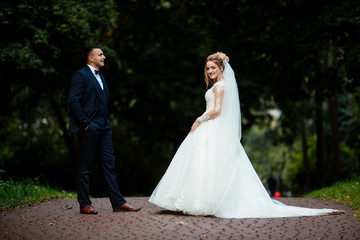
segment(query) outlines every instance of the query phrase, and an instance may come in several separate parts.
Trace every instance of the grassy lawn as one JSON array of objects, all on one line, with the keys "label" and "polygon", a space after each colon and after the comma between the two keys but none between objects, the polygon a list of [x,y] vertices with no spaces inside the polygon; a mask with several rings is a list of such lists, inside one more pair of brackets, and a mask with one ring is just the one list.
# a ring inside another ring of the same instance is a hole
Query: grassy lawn
[{"label": "grassy lawn", "polygon": [[41,184],[35,180],[24,180],[19,182],[15,182],[11,180],[7,181],[0,180],[0,213],[5,212],[13,209],[18,206],[22,206],[32,204],[30,203],[40,202],[53,199],[64,198],[75,198],[76,194],[72,192],[68,192],[51,187],[45,184]]},{"label": "grassy lawn", "polygon": [[307,198],[316,198],[333,200],[340,203],[345,204],[352,208],[356,210],[356,213],[360,221],[360,176],[355,176],[348,180],[343,181],[335,183],[333,186],[328,187],[318,190],[312,192],[305,196]]}]

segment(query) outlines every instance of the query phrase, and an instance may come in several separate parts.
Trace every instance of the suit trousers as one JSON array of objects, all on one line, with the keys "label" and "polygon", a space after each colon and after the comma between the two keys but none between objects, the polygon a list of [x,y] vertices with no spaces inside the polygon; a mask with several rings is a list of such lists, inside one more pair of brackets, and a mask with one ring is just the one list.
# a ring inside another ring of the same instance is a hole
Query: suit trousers
[{"label": "suit trousers", "polygon": [[89,197],[89,191],[90,175],[94,160],[97,156],[99,158],[105,179],[106,186],[112,207],[115,208],[121,206],[126,202],[118,187],[115,169],[115,158],[113,153],[112,136],[112,128],[108,125],[104,127],[93,122],[91,122],[86,132],[79,133],[80,147],[80,163],[77,182],[78,186],[77,192],[80,208],[91,205],[92,204]]}]

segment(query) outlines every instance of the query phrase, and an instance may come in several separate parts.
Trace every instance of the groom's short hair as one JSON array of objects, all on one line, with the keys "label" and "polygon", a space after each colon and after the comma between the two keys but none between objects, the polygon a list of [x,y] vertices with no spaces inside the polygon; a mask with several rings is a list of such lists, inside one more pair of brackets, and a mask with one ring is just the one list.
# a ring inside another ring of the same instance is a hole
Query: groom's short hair
[{"label": "groom's short hair", "polygon": [[93,46],[89,46],[85,48],[84,55],[85,61],[87,64],[88,58],[90,54],[93,50],[94,49],[101,49],[100,47],[96,45],[91,45]]}]

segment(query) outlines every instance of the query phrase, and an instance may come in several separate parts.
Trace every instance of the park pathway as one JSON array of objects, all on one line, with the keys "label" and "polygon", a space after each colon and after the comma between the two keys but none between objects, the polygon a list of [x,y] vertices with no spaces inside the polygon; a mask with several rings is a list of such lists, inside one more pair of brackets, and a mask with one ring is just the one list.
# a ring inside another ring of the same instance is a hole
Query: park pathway
[{"label": "park pathway", "polygon": [[289,205],[302,206],[317,208],[330,208],[344,210],[346,214],[322,216],[283,218],[253,219],[225,219],[212,217],[194,216],[189,216],[178,213],[163,210],[147,201],[148,197],[128,197],[128,202],[136,206],[142,206],[142,211],[134,213],[113,213],[108,198],[99,198],[93,199],[93,206],[99,211],[99,215],[80,215],[77,203],[75,199],[56,200],[18,208],[0,217],[0,239],[34,239],[38,240],[61,239],[134,239],[144,240],[151,239],[155,240],[166,239],[178,240],[183,239],[217,239],[221,240],[226,239],[290,239],[308,240],[346,239],[353,240],[360,239],[360,222],[355,215],[354,211],[345,206],[332,201],[316,199],[288,198],[280,198],[282,202]]}]

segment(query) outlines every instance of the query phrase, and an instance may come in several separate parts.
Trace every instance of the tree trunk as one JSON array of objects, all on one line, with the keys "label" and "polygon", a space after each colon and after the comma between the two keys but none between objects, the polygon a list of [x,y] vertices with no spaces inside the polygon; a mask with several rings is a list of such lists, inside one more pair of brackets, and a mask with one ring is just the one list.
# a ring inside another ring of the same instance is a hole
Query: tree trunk
[{"label": "tree trunk", "polygon": [[340,151],[339,130],[339,124],[338,115],[339,117],[338,108],[338,95],[336,92],[333,96],[329,97],[329,112],[331,121],[332,137],[332,149],[333,153],[332,180],[334,181],[338,180],[340,173],[341,164],[340,161]]},{"label": "tree trunk", "polygon": [[303,116],[301,116],[300,123],[301,136],[302,142],[303,160],[303,166],[305,175],[305,179],[304,194],[305,194],[308,192],[310,183],[310,167],[308,155],[307,134],[306,136],[306,133],[305,120]]},{"label": "tree trunk", "polygon": [[278,176],[278,188],[277,186],[278,192],[280,192],[282,196],[284,193],[283,179],[282,174],[284,170],[286,162],[285,153],[283,153],[283,161],[282,161]]},{"label": "tree trunk", "polygon": [[67,129],[65,121],[61,113],[61,109],[58,106],[55,99],[52,99],[51,102],[53,106],[54,111],[54,115],[55,115],[58,121],[60,129],[63,131],[63,136],[66,144],[68,148],[72,163],[73,163],[74,169],[76,169],[78,168],[77,163],[79,158],[78,157],[78,152],[75,146],[74,136],[70,135]]},{"label": "tree trunk", "polygon": [[[317,170],[318,184],[321,188],[325,186],[324,165],[324,144],[323,123],[323,115],[322,117],[323,112],[321,87],[320,86],[320,79],[315,79],[315,92],[316,124],[316,133],[317,137],[316,150],[316,166]],[[316,77],[319,78],[319,76]]]}]

